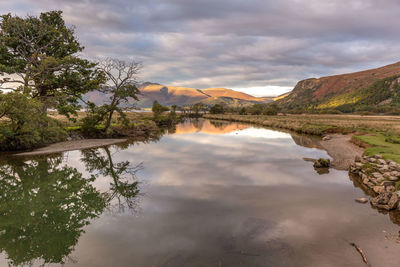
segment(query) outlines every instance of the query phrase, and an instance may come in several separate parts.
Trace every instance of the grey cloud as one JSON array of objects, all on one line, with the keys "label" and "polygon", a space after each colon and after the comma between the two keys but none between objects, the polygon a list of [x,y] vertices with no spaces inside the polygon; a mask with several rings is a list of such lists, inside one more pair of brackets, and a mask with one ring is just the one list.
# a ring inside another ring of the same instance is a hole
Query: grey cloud
[{"label": "grey cloud", "polygon": [[121,58],[133,58],[144,62],[145,67],[142,73],[142,79],[161,83],[201,88],[210,87],[250,87],[274,85],[283,86],[294,86],[297,80],[315,76],[321,76],[365,69],[399,61],[400,44],[400,33],[397,25],[400,25],[400,0],[336,0],[332,1],[304,0],[265,1],[261,0],[207,0],[197,1],[175,0],[87,0],[83,1],[17,0],[12,2],[0,2],[1,13],[37,14],[41,11],[61,9],[67,22],[76,25],[80,41],[86,46],[85,55],[90,58],[109,56]]}]

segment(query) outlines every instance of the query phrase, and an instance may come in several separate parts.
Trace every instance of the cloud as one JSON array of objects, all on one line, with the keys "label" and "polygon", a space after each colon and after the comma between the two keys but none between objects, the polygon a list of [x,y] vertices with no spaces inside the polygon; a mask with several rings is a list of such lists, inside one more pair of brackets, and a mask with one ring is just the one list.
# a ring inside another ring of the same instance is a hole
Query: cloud
[{"label": "cloud", "polygon": [[1,1],[0,8],[4,13],[29,14],[38,14],[42,11],[62,9],[67,23],[76,25],[78,38],[86,46],[85,57],[96,58],[110,56],[125,59],[136,59],[145,63],[141,79],[171,85],[187,86],[196,88],[217,87],[240,88],[244,91],[254,92],[254,88],[259,88],[259,95],[269,95],[283,92],[294,86],[298,80],[371,68],[399,61],[400,43],[400,35],[397,27],[400,23],[398,13],[400,2],[396,0],[331,1],[303,0],[264,1],[258,0],[222,0],[216,1],[208,0],[196,1],[174,0],[115,0],[56,1],[44,0],[18,0],[14,1]]}]

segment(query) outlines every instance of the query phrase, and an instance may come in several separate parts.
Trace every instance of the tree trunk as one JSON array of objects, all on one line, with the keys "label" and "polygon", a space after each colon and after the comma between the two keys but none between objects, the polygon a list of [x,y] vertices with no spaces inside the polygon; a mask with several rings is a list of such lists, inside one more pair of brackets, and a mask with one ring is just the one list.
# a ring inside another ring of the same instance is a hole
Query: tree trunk
[{"label": "tree trunk", "polygon": [[112,117],[114,110],[111,110],[107,119],[105,127],[105,131],[107,131],[111,124]]}]

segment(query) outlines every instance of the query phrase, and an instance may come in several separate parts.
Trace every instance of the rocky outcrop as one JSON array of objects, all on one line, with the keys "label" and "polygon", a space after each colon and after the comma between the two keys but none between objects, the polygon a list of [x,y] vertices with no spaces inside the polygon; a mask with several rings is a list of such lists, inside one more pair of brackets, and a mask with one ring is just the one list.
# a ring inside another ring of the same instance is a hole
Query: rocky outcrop
[{"label": "rocky outcrop", "polygon": [[390,160],[385,160],[379,155],[372,157],[367,156],[361,157],[357,157],[354,163],[350,167],[350,172],[357,175],[364,186],[373,191],[375,196],[370,201],[371,205],[377,208],[388,210],[391,210],[400,208],[398,204],[399,200],[400,191],[397,191],[397,182],[400,181],[400,164]]}]

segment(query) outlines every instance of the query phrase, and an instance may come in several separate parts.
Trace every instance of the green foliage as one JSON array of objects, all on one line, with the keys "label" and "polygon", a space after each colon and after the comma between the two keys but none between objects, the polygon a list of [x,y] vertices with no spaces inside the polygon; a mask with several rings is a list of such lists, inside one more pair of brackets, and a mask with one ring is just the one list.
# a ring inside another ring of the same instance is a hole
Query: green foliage
[{"label": "green foliage", "polygon": [[29,16],[23,18],[9,14],[1,16],[0,27],[0,75],[18,75],[22,79],[1,78],[0,83],[6,86],[10,83],[19,83],[18,91],[37,99],[43,104],[42,113],[49,107],[56,107],[60,113],[69,116],[75,113],[79,106],[78,101],[84,93],[98,88],[100,84],[104,82],[104,77],[103,73],[93,68],[97,65],[77,56],[83,49],[75,36],[74,29],[66,26],[61,11],[42,12],[39,17]]},{"label": "green foliage", "polygon": [[263,112],[266,106],[265,104],[254,104],[253,106],[248,109],[248,113],[250,113],[252,115],[261,115]]},{"label": "green foliage", "polygon": [[210,108],[210,113],[213,114],[224,114],[225,110],[223,105],[221,104],[216,104]]},{"label": "green foliage", "polygon": [[199,116],[199,113],[204,111],[206,107],[205,106],[203,103],[197,103],[192,106],[192,111],[196,114],[194,115]]},{"label": "green foliage", "polygon": [[169,110],[168,107],[162,106],[162,105],[157,102],[159,101],[154,101],[152,107],[152,111],[155,118],[159,117],[162,113]]},{"label": "green foliage", "polygon": [[9,93],[5,94],[0,94],[0,119],[3,119],[0,124],[0,150],[14,150],[31,149],[39,146],[43,144],[64,140],[67,136],[65,131],[60,127],[59,123],[40,112],[42,108],[42,104],[36,100],[19,93]]},{"label": "green foliage", "polygon": [[275,104],[269,104],[271,105],[267,105],[262,112],[263,115],[277,115],[279,110],[277,105]]}]

